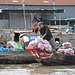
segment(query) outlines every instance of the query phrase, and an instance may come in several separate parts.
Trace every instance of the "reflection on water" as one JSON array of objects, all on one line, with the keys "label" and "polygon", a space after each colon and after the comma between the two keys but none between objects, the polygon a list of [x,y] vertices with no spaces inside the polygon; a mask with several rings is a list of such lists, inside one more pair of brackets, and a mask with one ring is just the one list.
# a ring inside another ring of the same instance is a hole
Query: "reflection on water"
[{"label": "reflection on water", "polygon": [[72,66],[73,65],[69,66],[44,66],[39,63],[35,63],[33,64],[29,64],[15,65],[0,65],[0,75],[75,75],[75,66],[74,65]]}]

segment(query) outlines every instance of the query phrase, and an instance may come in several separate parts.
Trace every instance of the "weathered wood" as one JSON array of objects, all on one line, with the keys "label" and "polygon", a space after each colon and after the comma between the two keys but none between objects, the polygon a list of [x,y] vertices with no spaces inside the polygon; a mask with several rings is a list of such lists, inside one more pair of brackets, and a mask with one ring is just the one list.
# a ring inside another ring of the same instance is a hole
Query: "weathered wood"
[{"label": "weathered wood", "polygon": [[13,51],[9,52],[0,52],[0,64],[18,64],[31,63],[36,62],[36,61],[33,56],[29,53],[25,51]]}]

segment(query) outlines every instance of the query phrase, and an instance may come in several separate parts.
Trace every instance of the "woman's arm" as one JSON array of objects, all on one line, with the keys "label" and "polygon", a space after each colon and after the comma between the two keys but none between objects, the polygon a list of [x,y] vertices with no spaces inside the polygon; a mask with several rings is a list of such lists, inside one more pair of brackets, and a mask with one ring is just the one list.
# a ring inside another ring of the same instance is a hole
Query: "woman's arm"
[{"label": "woman's arm", "polygon": [[24,37],[22,37],[22,41],[24,45],[24,40],[23,42]]},{"label": "woman's arm", "polygon": [[46,33],[41,37],[44,38],[47,34]]}]

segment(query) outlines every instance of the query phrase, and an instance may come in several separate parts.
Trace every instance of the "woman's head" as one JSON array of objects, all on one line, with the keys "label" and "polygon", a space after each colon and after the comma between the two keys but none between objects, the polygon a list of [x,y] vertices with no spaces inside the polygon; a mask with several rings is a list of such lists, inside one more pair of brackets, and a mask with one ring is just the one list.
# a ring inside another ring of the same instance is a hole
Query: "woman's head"
[{"label": "woman's head", "polygon": [[44,23],[40,22],[38,24],[40,28],[43,28],[43,24]]},{"label": "woman's head", "polygon": [[37,25],[38,25],[38,22],[36,20],[34,24]]}]

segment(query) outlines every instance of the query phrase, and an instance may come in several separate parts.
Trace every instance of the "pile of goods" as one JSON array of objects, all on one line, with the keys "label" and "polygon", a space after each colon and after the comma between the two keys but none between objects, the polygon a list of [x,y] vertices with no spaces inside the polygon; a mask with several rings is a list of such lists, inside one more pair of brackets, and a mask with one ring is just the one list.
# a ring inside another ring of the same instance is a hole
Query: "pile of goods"
[{"label": "pile of goods", "polygon": [[72,48],[72,44],[70,42],[66,42],[62,44],[63,48]]},{"label": "pile of goods", "polygon": [[0,45],[0,51],[14,51],[23,50],[22,46],[19,44],[18,44],[14,41],[9,41],[8,43],[7,41],[6,47],[2,45]]},{"label": "pile of goods", "polygon": [[7,43],[7,48],[8,48],[12,51],[17,51],[15,50],[23,49],[21,45],[18,44],[14,41],[10,41],[8,42]]},{"label": "pile of goods", "polygon": [[52,48],[48,41],[46,40],[41,39],[43,38],[38,37],[37,38],[29,43],[28,47],[32,47],[30,46],[41,48],[39,49],[45,50],[51,52],[52,52]]},{"label": "pile of goods", "polygon": [[58,49],[57,52],[59,54],[72,55],[74,54],[74,50],[72,48],[72,44],[70,42],[66,42],[62,44],[63,48],[64,49]]}]

